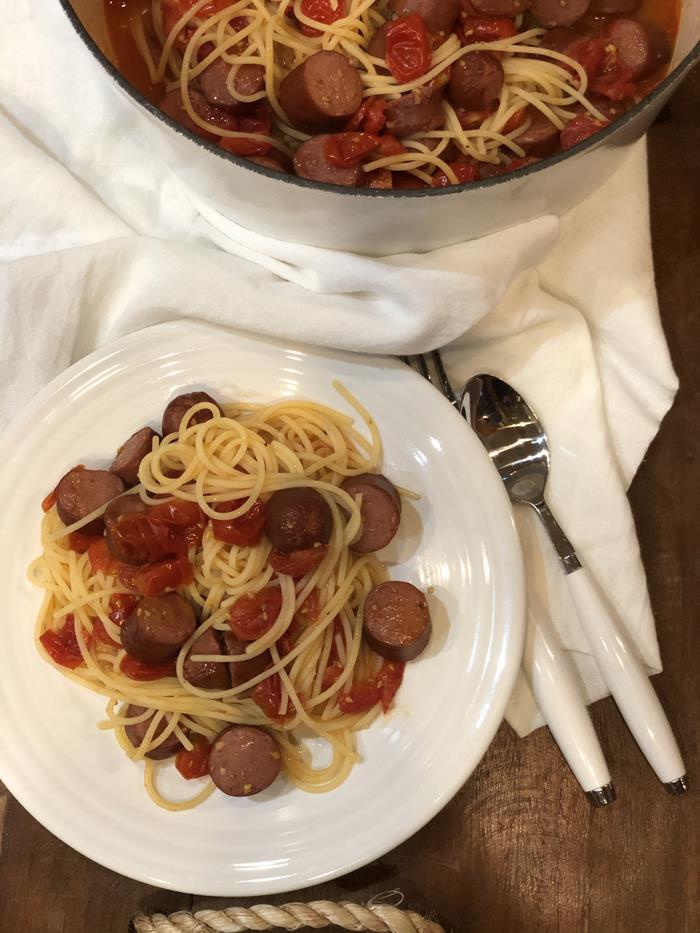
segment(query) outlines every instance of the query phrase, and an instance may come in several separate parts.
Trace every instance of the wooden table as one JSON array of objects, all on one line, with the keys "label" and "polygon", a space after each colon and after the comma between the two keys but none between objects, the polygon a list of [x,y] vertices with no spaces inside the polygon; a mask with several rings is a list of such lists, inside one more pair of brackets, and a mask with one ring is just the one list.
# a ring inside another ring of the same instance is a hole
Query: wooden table
[{"label": "wooden table", "polygon": [[[590,809],[545,729],[519,741],[505,724],[472,777],[442,813],[406,843],[365,869],[297,895],[264,899],[270,903],[317,898],[364,901],[384,890],[401,888],[411,909],[436,912],[446,929],[458,933],[518,933],[588,931],[599,933],[692,933],[700,929],[699,793],[693,789],[681,800],[665,794],[634,743],[610,698],[594,705],[592,713],[621,798],[605,812]],[[700,205],[697,162],[700,151],[700,72],[696,71],[672,100],[670,109],[650,131],[651,208],[657,283],[662,316],[682,388],[634,482],[631,493],[665,669],[654,681],[680,742],[691,777],[700,782],[697,736],[700,721],[699,664],[700,567],[697,526],[700,519],[700,298]],[[226,906],[226,902],[158,890],[123,878],[77,854],[47,832],[9,796],[0,794],[0,830],[4,824],[0,854],[0,930],[24,933],[126,933],[129,916],[138,910],[167,912],[211,906]]]}]

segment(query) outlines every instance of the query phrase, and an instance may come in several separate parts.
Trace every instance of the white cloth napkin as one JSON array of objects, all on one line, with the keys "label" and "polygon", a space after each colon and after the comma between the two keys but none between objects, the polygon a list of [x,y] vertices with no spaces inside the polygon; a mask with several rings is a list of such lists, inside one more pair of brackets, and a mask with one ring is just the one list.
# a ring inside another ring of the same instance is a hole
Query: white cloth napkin
[{"label": "white cloth napkin", "polygon": [[[115,89],[75,35],[55,0],[17,0],[5,7],[0,42],[0,425],[7,422],[35,392],[71,362],[110,339],[159,321],[185,317],[311,343],[381,353],[415,352],[446,345],[445,362],[456,386],[477,371],[493,371],[515,384],[542,417],[554,450],[549,495],[552,508],[618,610],[651,672],[662,668],[626,489],[675,394],[676,383],[658,317],[650,251],[644,143],[635,146],[623,167],[597,193],[564,218],[544,217],[487,238],[428,253],[375,259],[275,241],[250,232],[198,204],[196,197],[149,152],[129,102]],[[574,662],[589,702],[607,693],[590,654],[549,543],[526,515],[517,514],[525,547],[529,583],[551,615]],[[532,695],[521,681],[506,718],[522,736],[541,723]]]}]

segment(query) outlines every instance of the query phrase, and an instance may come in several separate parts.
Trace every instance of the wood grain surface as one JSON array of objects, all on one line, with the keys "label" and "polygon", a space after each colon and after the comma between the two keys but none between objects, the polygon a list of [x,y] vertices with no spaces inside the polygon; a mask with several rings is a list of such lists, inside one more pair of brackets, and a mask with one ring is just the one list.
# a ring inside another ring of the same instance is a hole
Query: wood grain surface
[{"label": "wood grain surface", "polygon": [[[505,724],[467,785],[431,823],[403,845],[372,865],[338,880],[298,894],[266,899],[272,903],[316,898],[366,900],[380,892],[400,887],[410,908],[436,915],[451,933],[696,933],[700,928],[699,792],[675,800],[664,793],[608,698],[592,707],[593,717],[618,788],[619,800],[605,812],[590,809],[545,729],[519,741]],[[666,670],[653,681],[677,733],[692,780],[700,781],[697,738],[700,721],[699,667],[700,653],[700,566],[697,530],[700,517],[700,297],[700,209],[698,159],[700,152],[700,71],[695,70],[650,132],[650,177],[654,257],[662,316],[681,389],[630,490]],[[158,890],[123,878],[85,859],[54,838],[8,795],[0,797],[0,917],[0,930],[15,933],[126,933],[129,917],[138,910],[167,912],[211,906],[226,906],[226,902]]]}]

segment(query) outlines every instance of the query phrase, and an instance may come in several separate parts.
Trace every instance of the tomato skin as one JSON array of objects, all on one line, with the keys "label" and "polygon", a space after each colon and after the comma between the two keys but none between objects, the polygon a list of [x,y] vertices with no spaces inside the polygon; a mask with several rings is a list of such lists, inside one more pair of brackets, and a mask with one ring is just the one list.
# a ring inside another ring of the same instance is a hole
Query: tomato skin
[{"label": "tomato skin", "polygon": [[175,499],[153,506],[142,512],[128,512],[112,525],[110,536],[118,545],[118,552],[128,557],[128,563],[142,564],[187,553],[188,549],[200,543],[206,523],[205,517],[197,503]]},{"label": "tomato skin", "polygon": [[282,603],[282,596],[279,588],[269,588],[254,594],[246,594],[240,597],[229,609],[229,624],[234,634],[242,641],[255,641],[271,629],[278,618]]},{"label": "tomato skin", "polygon": [[321,690],[324,691],[334,685],[341,674],[343,670],[343,666],[337,660],[331,664],[327,664],[326,668],[323,674],[321,685]]},{"label": "tomato skin", "polygon": [[596,120],[589,114],[579,114],[570,121],[560,133],[561,144],[562,150],[566,151],[598,132],[604,127],[609,125],[608,121],[603,122]]},{"label": "tomato skin", "polygon": [[[447,163],[454,172],[458,179],[458,183],[474,182],[478,177],[478,172],[474,165],[470,163],[454,163]],[[431,182],[431,187],[449,187],[452,183],[441,169],[440,170],[433,175]]]},{"label": "tomato skin", "polygon": [[123,674],[131,679],[138,681],[150,681],[159,679],[163,677],[174,676],[176,668],[176,663],[174,659],[159,665],[151,665],[141,662],[127,654],[122,660],[120,665],[120,669]]},{"label": "tomato skin", "polygon": [[387,712],[402,681],[405,666],[403,662],[384,661],[380,669],[374,676],[355,684],[348,692],[341,694],[338,700],[338,705],[342,712],[350,714],[356,714],[365,712],[373,708],[377,703],[381,702],[383,711]]},{"label": "tomato skin", "polygon": [[[301,12],[307,17],[325,25],[329,25],[345,16],[345,4],[344,0],[338,0],[337,9],[333,9],[329,0],[302,0],[301,7]],[[303,34],[307,36],[314,37],[322,35],[323,31],[300,22],[299,27]]]},{"label": "tomato skin", "polygon": [[41,501],[41,508],[44,513],[49,512],[53,508],[56,503],[57,499],[57,486]]},{"label": "tomato skin", "polygon": [[388,103],[376,97],[371,97],[364,100],[356,112],[349,120],[345,128],[348,131],[362,131],[372,135],[378,135],[383,128],[386,122],[385,111]]},{"label": "tomato skin", "polygon": [[345,167],[352,167],[358,165],[366,156],[377,148],[379,141],[376,136],[363,132],[345,132],[330,135],[324,145],[324,154],[327,161],[334,165]]},{"label": "tomato skin", "polygon": [[431,39],[424,20],[420,15],[413,13],[395,20],[389,27],[386,34],[386,49],[385,60],[392,75],[398,83],[410,82],[423,75],[429,70],[431,62]]},{"label": "tomato skin", "polygon": [[121,582],[129,589],[134,589],[143,596],[156,596],[189,584],[194,580],[193,570],[186,556],[181,556],[148,564],[140,568],[135,568],[123,565],[119,568],[118,575]]},{"label": "tomato skin", "polygon": [[508,135],[524,124],[526,117],[526,108],[524,107],[519,110],[515,111],[507,121],[501,131],[502,135]]},{"label": "tomato skin", "polygon": [[111,621],[117,625],[121,626],[125,620],[133,611],[140,601],[140,597],[135,595],[123,593],[120,593],[111,595],[108,605],[108,615]]},{"label": "tomato skin", "polygon": [[279,708],[281,700],[281,681],[279,673],[276,673],[269,676],[254,687],[250,697],[262,710],[267,717],[272,720],[278,722],[282,722],[293,715],[293,710],[288,710],[283,716],[279,712]]},{"label": "tomato skin", "polygon": [[103,537],[98,539],[94,539],[88,548],[88,556],[93,574],[101,571],[107,574],[114,574],[120,563],[115,560],[109,552],[106,544],[106,540]]},{"label": "tomato skin", "polygon": [[109,635],[100,619],[95,618],[93,620],[93,626],[92,635],[93,639],[105,645],[116,648],[122,648],[121,644],[113,640]]},{"label": "tomato skin", "polygon": [[587,75],[589,82],[595,79],[600,72],[606,55],[605,48],[605,41],[599,37],[587,37],[583,36],[571,43],[567,50],[566,54],[582,66]]},{"label": "tomato skin", "polygon": [[[58,631],[47,630],[39,638],[44,648],[54,662],[69,669],[75,669],[83,663],[83,656],[79,646],[75,632],[75,622],[73,614],[68,614],[63,625]],[[90,642],[86,632],[86,641]]]},{"label": "tomato skin", "polygon": [[314,588],[306,599],[301,607],[295,612],[295,618],[305,627],[318,621],[320,605],[320,594],[318,589]]},{"label": "tomato skin", "polygon": [[378,156],[385,157],[402,154],[407,151],[404,145],[395,137],[389,134],[386,134],[378,138]]},{"label": "tomato skin", "polygon": [[[167,37],[183,15],[195,4],[196,0],[162,0],[163,29]],[[203,19],[223,10],[230,5],[230,0],[212,0],[196,13],[199,18]],[[183,47],[194,29],[188,23],[177,37],[177,44]]]},{"label": "tomato skin", "polygon": [[[264,100],[257,105],[253,115],[244,115],[239,118],[237,128],[238,132],[269,136],[271,132],[271,118],[269,108]],[[219,141],[219,147],[234,154],[243,156],[264,155],[270,151],[271,147],[270,143],[263,141],[244,138],[221,137]],[[235,126],[230,128],[235,130]]]},{"label": "tomato skin", "polygon": [[189,751],[183,748],[175,755],[175,765],[178,771],[185,779],[190,780],[208,775],[209,756],[211,745],[203,735],[198,735],[193,738],[193,749]]},{"label": "tomato skin", "polygon": [[287,554],[274,550],[270,552],[269,563],[277,573],[291,576],[293,579],[298,579],[315,570],[322,562],[328,550],[328,545],[319,545],[321,546],[294,551]]},{"label": "tomato skin", "polygon": [[514,20],[503,17],[482,17],[477,15],[463,17],[462,28],[466,44],[471,44],[477,42],[491,42],[513,37],[517,32]]},{"label": "tomato skin", "polygon": [[[212,520],[213,535],[217,540],[243,547],[257,545],[262,538],[265,520],[265,503],[258,499],[253,503],[248,511],[240,516],[232,519]],[[230,512],[244,504],[245,498],[219,503],[213,507],[218,512]]]},{"label": "tomato skin", "polygon": [[402,682],[405,666],[404,662],[391,661],[385,660],[377,674],[375,676],[381,691],[381,700],[384,713],[388,711],[399,688]]},{"label": "tomato skin", "polygon": [[69,533],[68,538],[68,545],[69,549],[81,554],[88,552],[91,544],[95,543],[96,537],[93,535],[89,535],[79,531]]}]

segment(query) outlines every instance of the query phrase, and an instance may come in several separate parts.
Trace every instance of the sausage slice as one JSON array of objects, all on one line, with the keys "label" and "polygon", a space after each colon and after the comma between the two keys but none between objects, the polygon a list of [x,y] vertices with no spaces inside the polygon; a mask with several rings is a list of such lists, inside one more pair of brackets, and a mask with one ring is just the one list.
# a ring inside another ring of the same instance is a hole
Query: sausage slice
[{"label": "sausage slice", "polygon": [[556,150],[559,144],[559,130],[543,113],[536,108],[529,106],[527,115],[531,121],[529,126],[513,140],[524,149],[527,156],[534,156],[541,158],[548,156]]},{"label": "sausage slice", "polygon": [[450,32],[461,9],[461,0],[391,0],[390,7],[401,17],[414,13],[420,15],[424,21],[428,30],[432,36]]},{"label": "sausage slice", "polygon": [[191,660],[193,655],[212,655],[223,654],[218,632],[211,628],[197,638],[193,644],[184,662],[183,672],[185,680],[194,686],[202,689],[225,690],[231,686],[228,665],[222,662],[208,661],[209,662]]},{"label": "sausage slice", "polygon": [[394,537],[398,529],[401,515],[401,502],[397,490],[387,478],[380,474],[363,474],[345,479],[341,488],[354,498],[358,494],[362,496],[360,509],[362,521],[362,526],[359,537],[351,543],[351,549],[359,553],[367,553],[377,551],[387,546]]},{"label": "sausage slice", "polygon": [[[251,103],[243,102],[232,96],[228,89],[228,79],[232,66],[219,57],[199,75],[199,86],[203,95],[210,104],[230,110],[245,110]],[[238,70],[233,81],[234,87],[237,92],[245,96],[251,96],[265,89],[265,69],[262,65],[250,64],[242,64]]]},{"label": "sausage slice", "polygon": [[532,0],[471,0],[471,5],[479,12],[487,15],[494,16],[514,18],[523,13],[530,7]]},{"label": "sausage slice", "polygon": [[442,94],[440,89],[417,88],[400,96],[398,99],[388,102],[385,112],[386,120],[386,129],[389,134],[399,137],[403,137],[439,129],[444,125],[444,115],[442,105]]},{"label": "sausage slice", "polygon": [[310,548],[320,544],[327,544],[330,539],[332,528],[332,516],[329,506],[319,492],[309,487],[291,487],[274,492],[267,504],[265,524],[266,535],[275,549],[284,553]]},{"label": "sausage slice", "polygon": [[530,9],[530,13],[539,24],[546,27],[560,27],[571,26],[583,17],[588,10],[591,0],[533,0]]},{"label": "sausage slice", "polygon": [[425,595],[410,583],[399,581],[389,581],[376,586],[365,599],[363,630],[365,639],[372,649],[386,659],[396,661],[408,661],[418,656],[427,646],[431,632],[431,619]]},{"label": "sausage slice", "polygon": [[617,49],[619,60],[622,64],[630,68],[634,79],[646,77],[668,62],[671,54],[670,44],[666,36],[659,30],[647,24],[632,19],[620,18],[613,22],[608,31],[609,40]]},{"label": "sausage slice", "polygon": [[[161,745],[145,754],[145,757],[155,760],[162,760],[173,756],[183,747],[176,735],[171,734]],[[125,734],[135,749],[140,746],[150,725],[152,716],[142,722],[125,726]],[[146,708],[131,704],[127,708],[125,716],[134,717],[146,712]],[[154,733],[153,740],[161,735],[167,725],[167,718],[162,718]]]},{"label": "sausage slice", "polygon": [[329,137],[328,133],[314,136],[300,145],[294,156],[294,167],[296,174],[300,177],[315,181],[349,187],[361,187],[363,183],[363,172],[360,165],[345,167],[330,163],[325,157],[325,143]]},{"label": "sausage slice", "polygon": [[279,100],[290,122],[297,126],[331,127],[339,121],[349,117],[358,109],[362,101],[362,83],[358,72],[344,55],[336,51],[324,50],[315,53],[291,71],[281,82],[278,93]]},{"label": "sausage slice", "polygon": [[181,647],[193,634],[197,625],[194,611],[189,603],[177,593],[168,593],[163,595],[143,598],[121,627],[121,635],[122,645],[131,656],[147,664],[160,664],[176,657]]},{"label": "sausage slice", "polygon": [[[162,422],[162,436],[178,432],[182,419],[191,407],[202,402],[209,402],[216,406],[220,414],[222,414],[220,406],[210,395],[204,392],[192,392],[179,395],[169,402],[164,412]],[[187,426],[203,423],[209,420],[214,416],[207,410],[200,410],[189,421]]]},{"label": "sausage slice", "polygon": [[[58,514],[62,522],[68,526],[82,519],[101,506],[123,493],[125,488],[124,483],[120,477],[111,472],[103,470],[92,470],[76,467],[66,473],[59,482],[56,489],[56,505]],[[104,526],[103,518],[97,518],[81,529],[87,534],[99,534]]]},{"label": "sausage slice", "polygon": [[249,796],[259,793],[273,783],[281,769],[281,755],[276,741],[270,734],[257,727],[242,725],[232,725],[222,731],[213,742],[209,757],[209,772],[213,781],[222,792],[230,796]]},{"label": "sausage slice", "polygon": [[129,514],[148,512],[148,507],[137,494],[122,495],[110,503],[104,513],[105,536],[107,547],[112,556],[125,563],[138,565],[144,562],[142,553],[135,553],[133,549],[125,544],[119,535],[114,532],[121,518]]},{"label": "sausage slice", "polygon": [[[236,687],[245,683],[264,671],[272,662],[270,651],[266,651],[245,661],[229,662],[232,686]],[[227,655],[239,655],[244,653],[249,642],[244,642],[236,637],[233,632],[225,632],[223,636]],[[247,691],[240,695],[245,696]]]},{"label": "sausage slice", "polygon": [[157,433],[150,427],[144,427],[132,435],[123,445],[118,448],[117,454],[109,469],[113,473],[120,477],[128,488],[138,483],[138,469],[141,461],[152,449],[152,439],[158,437]]},{"label": "sausage slice", "polygon": [[641,4],[641,0],[591,0],[590,8],[590,12],[595,15],[627,15],[636,12],[639,8]]},{"label": "sausage slice", "polygon": [[466,54],[452,65],[450,79],[450,95],[456,106],[468,111],[478,111],[485,110],[498,99],[505,80],[503,65],[495,55],[482,51],[475,51]]}]

